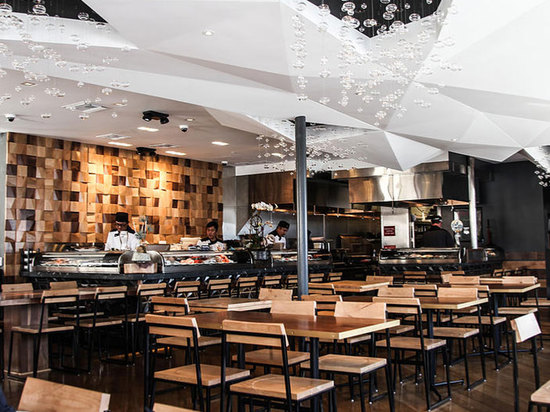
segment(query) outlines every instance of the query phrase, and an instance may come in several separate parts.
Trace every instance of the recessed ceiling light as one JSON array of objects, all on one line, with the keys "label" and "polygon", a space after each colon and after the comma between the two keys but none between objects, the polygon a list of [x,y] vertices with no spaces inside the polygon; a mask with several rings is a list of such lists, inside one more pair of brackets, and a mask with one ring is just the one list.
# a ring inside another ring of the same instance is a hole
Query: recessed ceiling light
[{"label": "recessed ceiling light", "polygon": [[157,132],[159,129],[147,127],[141,126],[142,127],[138,127],[137,129],[142,131],[153,132]]},{"label": "recessed ceiling light", "polygon": [[282,158],[284,156],[280,153],[275,152],[271,154],[273,155],[272,156],[278,157]]},{"label": "recessed ceiling light", "polygon": [[451,140],[452,142],[456,142],[457,140],[457,138],[452,138]]},{"label": "recessed ceiling light", "polygon": [[206,29],[201,33],[206,36],[210,36],[214,35],[214,31],[210,29]]},{"label": "recessed ceiling light", "polygon": [[189,122],[191,122],[195,120],[194,118],[186,118],[185,120]]},{"label": "recessed ceiling light", "polygon": [[220,146],[227,146],[228,144],[228,143],[220,141],[215,141],[211,142],[212,144]]},{"label": "recessed ceiling light", "polygon": [[169,154],[181,156],[185,156],[187,154],[183,152],[174,151],[168,150],[170,151],[166,151],[166,154]]},{"label": "recessed ceiling light", "polygon": [[36,83],[28,81],[24,81],[26,82],[22,82],[21,85],[28,87],[31,87],[36,86]]},{"label": "recessed ceiling light", "polygon": [[132,146],[132,144],[128,143],[121,142],[117,141],[109,141],[108,144],[117,146],[128,147]]}]

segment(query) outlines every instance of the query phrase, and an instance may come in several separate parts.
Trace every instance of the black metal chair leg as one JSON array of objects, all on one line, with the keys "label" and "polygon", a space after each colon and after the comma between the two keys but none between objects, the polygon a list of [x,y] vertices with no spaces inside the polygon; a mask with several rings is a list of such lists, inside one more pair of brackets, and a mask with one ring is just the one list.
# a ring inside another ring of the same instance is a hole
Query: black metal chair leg
[{"label": "black metal chair leg", "polygon": [[390,367],[386,363],[385,369],[386,381],[388,398],[389,402],[390,412],[394,412],[395,408],[394,403],[394,394],[392,386],[392,382],[390,373],[391,371]]},{"label": "black metal chair leg", "polygon": [[464,363],[465,373],[466,383],[466,387],[469,391],[471,389],[470,384],[469,367],[468,362],[467,343],[467,339],[463,339],[462,341],[463,346],[462,347],[464,354]]},{"label": "black metal chair leg", "polygon": [[431,369],[429,363],[428,365],[428,361],[429,355],[423,351],[422,355],[423,359],[422,366],[424,377],[424,381],[425,391],[427,410],[430,410],[430,393],[431,387],[430,389],[432,377],[430,376],[429,375]]},{"label": "black metal chair leg", "polygon": [[361,412],[366,412],[365,400],[363,383],[362,374],[359,374],[358,378],[359,384],[359,390],[361,406]]},{"label": "black metal chair leg", "polygon": [[10,332],[10,344],[9,348],[8,365],[8,371],[7,375],[10,376],[11,376],[12,355],[13,347],[13,343],[14,333],[12,332]]}]

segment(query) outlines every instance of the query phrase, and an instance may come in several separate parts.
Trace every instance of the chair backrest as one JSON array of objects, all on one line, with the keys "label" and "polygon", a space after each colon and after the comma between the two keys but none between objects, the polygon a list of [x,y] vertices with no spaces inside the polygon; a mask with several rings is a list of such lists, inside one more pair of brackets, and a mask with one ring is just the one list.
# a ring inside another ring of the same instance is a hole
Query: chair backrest
[{"label": "chair backrest", "polygon": [[503,271],[505,270],[501,269],[494,269],[493,272],[492,276],[495,277],[502,277],[503,275]]},{"label": "chair backrest", "polygon": [[79,290],[75,288],[76,289],[55,289],[43,290],[41,297],[41,302],[45,304],[56,304],[60,303],[77,302],[79,295]]},{"label": "chair backrest", "polygon": [[96,300],[106,300],[121,299],[126,298],[127,290],[127,286],[114,286],[110,287],[97,287],[95,292],[95,296]]},{"label": "chair backrest", "polygon": [[316,301],[291,301],[291,302],[279,300],[274,300],[272,303],[270,313],[275,314],[289,314],[293,315],[316,316]]},{"label": "chair backrest", "polygon": [[308,285],[308,289],[310,294],[330,295],[334,295],[336,294],[335,289],[333,284],[329,283],[309,283]]},{"label": "chair backrest", "polygon": [[413,284],[408,283],[410,284],[405,284],[404,283],[403,288],[413,288],[414,290],[414,297],[436,297],[438,288],[437,285],[431,284],[417,284],[413,283]]},{"label": "chair backrest", "polygon": [[295,288],[293,287],[297,286],[298,280],[297,275],[293,274],[295,275],[287,275],[286,278],[285,283],[287,288]]},{"label": "chair backrest", "polygon": [[49,285],[50,289],[74,289],[78,288],[78,286],[77,281],[61,281],[63,282],[51,281],[53,282],[49,282]]},{"label": "chair backrest", "polygon": [[213,292],[217,292],[220,297],[225,294],[230,295],[230,291],[232,279],[228,278],[224,279],[211,279],[208,281],[207,288],[209,297],[212,296]]},{"label": "chair backrest", "polygon": [[480,283],[480,277],[478,276],[458,276],[454,275],[450,277],[449,282],[451,285],[478,284]]},{"label": "chair backrest", "polygon": [[449,283],[450,279],[453,275],[452,272],[440,272],[441,283]]},{"label": "chair backrest", "polygon": [[427,272],[425,271],[404,271],[403,274],[403,278],[404,282],[411,281],[426,281],[427,276]]},{"label": "chair backrest", "polygon": [[393,287],[383,286],[378,291],[378,296],[385,297],[397,297],[414,298],[414,291],[415,291],[413,287]]},{"label": "chair backrest", "polygon": [[237,286],[241,288],[246,287],[252,287],[256,286],[258,280],[258,276],[252,276],[248,277],[239,277],[237,281]]},{"label": "chair backrest", "polygon": [[334,317],[349,317],[356,318],[379,319],[386,319],[386,303],[349,302],[343,302],[336,302],[334,312]]},{"label": "chair backrest", "polygon": [[200,338],[200,333],[195,317],[167,316],[152,314],[148,314],[144,317],[148,326],[149,334],[153,335],[173,337],[178,337],[192,339],[196,336],[196,338]]},{"label": "chair backrest", "polygon": [[541,330],[535,315],[534,313],[530,313],[511,320],[511,327],[515,332],[516,338],[516,342],[520,343],[532,338],[541,334]]},{"label": "chair backrest", "polygon": [[179,298],[159,296],[152,296],[151,300],[153,307],[154,312],[162,312],[174,314],[189,314],[189,309],[188,302],[186,298]]},{"label": "chair backrest", "polygon": [[282,275],[267,275],[263,277],[263,287],[280,287],[281,285]]},{"label": "chair backrest", "polygon": [[366,282],[374,283],[381,282],[379,283],[388,282],[391,286],[393,283],[394,276],[384,276],[374,275],[372,276],[366,276]]},{"label": "chair backrest", "polygon": [[200,290],[201,282],[197,280],[195,281],[179,281],[175,283],[174,291],[177,297],[184,297],[190,299],[194,299],[192,298],[198,299],[200,296]]},{"label": "chair backrest", "polygon": [[376,296],[372,298],[374,302],[386,303],[386,308],[389,313],[400,314],[421,314],[421,306],[419,298],[406,298],[384,297],[380,297]]},{"label": "chair backrest", "polygon": [[19,283],[17,284],[2,284],[1,287],[2,288],[2,292],[6,293],[19,292],[31,292],[33,291],[33,287],[32,283]]},{"label": "chair backrest", "polygon": [[153,407],[153,412],[195,412],[189,409],[181,408],[175,406],[156,403],[155,403]]},{"label": "chair backrest", "polygon": [[289,289],[277,289],[261,288],[259,292],[259,300],[276,300],[291,301],[292,297],[293,291]]},{"label": "chair backrest", "polygon": [[332,316],[334,313],[335,302],[342,302],[342,295],[324,295],[314,294],[312,295],[304,295],[300,298],[305,301],[315,301],[317,304],[317,315],[328,315]]},{"label": "chair backrest", "polygon": [[323,282],[325,275],[324,273],[312,273],[314,274],[309,274],[309,282],[315,283],[316,282]]},{"label": "chair backrest", "polygon": [[26,380],[20,400],[18,410],[49,412],[67,411],[76,412],[103,412],[109,410],[110,395],[105,393],[98,392],[67,385],[29,377]]},{"label": "chair backrest", "polygon": [[284,343],[284,347],[288,347],[288,341],[284,325],[285,324],[279,323],[247,322],[230,320],[227,319],[222,322],[222,329],[226,336],[226,341],[230,343],[238,343],[263,346],[277,347],[282,348]]},{"label": "chair backrest", "polygon": [[329,282],[342,280],[342,278],[343,272],[330,272],[328,275],[328,280]]},{"label": "chair backrest", "polygon": [[159,283],[155,284],[140,284],[138,287],[137,292],[138,296],[144,297],[145,296],[164,296],[166,289],[166,283]]},{"label": "chair backrest", "polygon": [[517,283],[522,284],[536,284],[537,282],[537,277],[533,276],[503,276],[502,280],[505,284],[508,283],[513,284]]},{"label": "chair backrest", "polygon": [[478,298],[478,289],[470,287],[441,287],[438,291],[438,298],[459,298],[475,300]]}]

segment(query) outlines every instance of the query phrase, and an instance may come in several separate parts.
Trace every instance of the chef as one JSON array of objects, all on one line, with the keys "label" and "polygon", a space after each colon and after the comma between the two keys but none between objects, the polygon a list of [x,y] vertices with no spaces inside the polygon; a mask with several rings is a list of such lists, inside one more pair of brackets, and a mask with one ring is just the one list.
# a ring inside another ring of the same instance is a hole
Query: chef
[{"label": "chef", "polygon": [[201,239],[197,243],[197,247],[208,246],[210,250],[219,251],[225,250],[226,246],[221,239],[219,239],[217,234],[219,226],[216,221],[210,221],[206,226],[206,237]]},{"label": "chef", "polygon": [[275,230],[268,234],[266,238],[268,245],[272,245],[279,244],[281,249],[286,249],[286,234],[290,226],[288,222],[281,220],[278,224]]},{"label": "chef", "polygon": [[109,232],[105,246],[105,250],[135,250],[140,245],[140,241],[136,236],[135,231],[129,227],[129,222],[128,213],[122,212],[117,212],[115,218],[115,228]]},{"label": "chef", "polygon": [[448,247],[455,247],[455,243],[452,237],[449,232],[442,228],[442,216],[435,216],[431,218],[432,225],[423,235],[422,246],[425,247],[443,248]]}]

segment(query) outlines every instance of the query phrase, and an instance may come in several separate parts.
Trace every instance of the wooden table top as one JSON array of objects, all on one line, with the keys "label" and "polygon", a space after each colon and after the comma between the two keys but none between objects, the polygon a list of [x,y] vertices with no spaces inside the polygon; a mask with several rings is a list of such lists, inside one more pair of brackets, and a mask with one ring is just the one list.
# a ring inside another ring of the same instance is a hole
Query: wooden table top
[{"label": "wooden table top", "polygon": [[499,293],[503,294],[507,293],[514,294],[523,294],[541,287],[540,283],[534,284],[508,283],[510,284],[487,284],[490,293]]},{"label": "wooden table top", "polygon": [[[0,293],[0,307],[13,306],[29,305],[34,304],[39,304],[42,294],[43,290],[37,290],[30,292],[12,292]],[[79,293],[80,299],[85,300],[93,299],[95,292],[96,288],[95,287],[91,288],[79,288]]]},{"label": "wooden table top", "polygon": [[227,319],[248,322],[277,323],[283,323],[287,334],[291,336],[323,338],[332,340],[335,339],[343,339],[379,331],[399,325],[399,320],[361,319],[344,317],[322,316],[311,316],[280,314],[273,314],[262,312],[255,312],[249,311],[245,312],[226,311],[222,312],[205,313],[194,315],[189,315],[196,318],[199,327],[209,329],[221,330],[223,320]]},{"label": "wooden table top", "polygon": [[235,311],[244,311],[264,309],[271,309],[271,300],[265,300],[242,298],[218,297],[220,298],[214,298],[190,300],[188,302],[191,309],[196,310],[204,309],[210,311],[218,311],[222,310]]},{"label": "wooden table top", "polygon": [[345,280],[341,280],[343,281],[330,282],[334,287],[336,292],[340,292],[361,293],[374,290],[377,290],[384,286],[387,286],[391,283],[387,282],[371,282],[361,281]]},{"label": "wooden table top", "polygon": [[[488,302],[488,298],[481,298],[474,300],[465,300],[464,298],[444,297],[440,298],[436,297],[417,297],[420,301],[422,309],[443,310],[453,310],[462,309],[483,304]],[[373,296],[351,296],[343,298],[346,301],[355,301],[368,302],[372,301]]]}]

